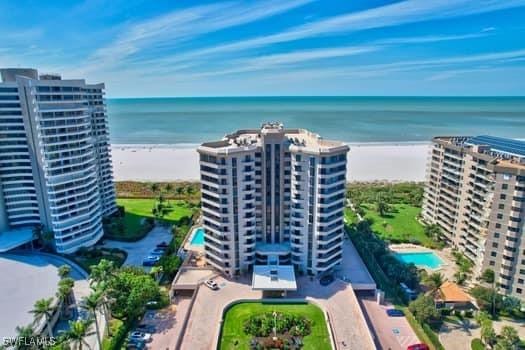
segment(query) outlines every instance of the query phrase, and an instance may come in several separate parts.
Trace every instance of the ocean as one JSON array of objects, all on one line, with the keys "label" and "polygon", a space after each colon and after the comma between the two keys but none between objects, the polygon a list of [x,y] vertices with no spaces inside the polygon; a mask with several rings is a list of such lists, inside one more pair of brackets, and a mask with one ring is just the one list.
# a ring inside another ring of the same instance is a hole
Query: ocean
[{"label": "ocean", "polygon": [[281,121],[288,128],[306,128],[328,139],[335,139],[353,143],[383,143],[428,142],[432,137],[440,135],[478,135],[485,134],[515,138],[525,138],[525,97],[218,97],[214,98],[146,98],[108,99],[107,103],[110,129],[110,141],[114,144],[186,144],[191,145],[221,138],[226,134],[241,128],[257,128],[265,121]]}]

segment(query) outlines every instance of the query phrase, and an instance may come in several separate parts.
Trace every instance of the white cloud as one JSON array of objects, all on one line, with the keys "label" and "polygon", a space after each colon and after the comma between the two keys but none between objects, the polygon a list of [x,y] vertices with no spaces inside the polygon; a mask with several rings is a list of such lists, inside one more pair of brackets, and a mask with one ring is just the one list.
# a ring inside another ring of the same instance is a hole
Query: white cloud
[{"label": "white cloud", "polygon": [[263,46],[319,36],[346,33],[363,30],[401,25],[405,24],[458,17],[516,7],[525,6],[525,0],[509,0],[505,1],[487,0],[472,1],[468,0],[409,0],[397,3],[357,12],[332,17],[304,24],[278,33],[197,50],[183,54],[184,58],[189,59],[205,55],[252,49]]},{"label": "white cloud", "polygon": [[278,14],[303,5],[313,0],[295,0],[283,2],[276,0],[257,2],[247,5],[240,2],[227,2],[198,6],[179,10],[132,25],[113,42],[95,51],[82,71],[97,70],[120,63],[126,58],[156,45],[168,45],[175,46],[180,43],[194,38],[200,35],[245,24]]}]

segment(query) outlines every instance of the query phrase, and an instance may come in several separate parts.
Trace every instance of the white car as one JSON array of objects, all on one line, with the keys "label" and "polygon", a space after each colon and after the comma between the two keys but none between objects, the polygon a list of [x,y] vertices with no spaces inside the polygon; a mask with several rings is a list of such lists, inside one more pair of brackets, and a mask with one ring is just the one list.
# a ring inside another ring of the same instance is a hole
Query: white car
[{"label": "white car", "polygon": [[151,340],[151,336],[153,336],[149,333],[142,332],[138,331],[134,331],[130,333],[129,340],[136,341],[140,341],[147,342]]},{"label": "white car", "polygon": [[213,290],[218,290],[219,288],[218,284],[214,281],[210,279],[204,282],[206,286]]}]

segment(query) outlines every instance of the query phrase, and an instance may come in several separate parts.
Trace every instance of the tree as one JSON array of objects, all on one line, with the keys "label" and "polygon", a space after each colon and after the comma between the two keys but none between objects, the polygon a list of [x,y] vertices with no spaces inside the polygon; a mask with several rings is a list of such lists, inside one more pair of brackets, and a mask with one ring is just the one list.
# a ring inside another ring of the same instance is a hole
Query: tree
[{"label": "tree", "polygon": [[435,224],[430,224],[426,226],[425,226],[424,230],[425,230],[426,235],[436,241],[441,241],[443,237],[443,233],[441,228],[439,225]]},{"label": "tree", "polygon": [[115,272],[116,268],[115,267],[114,262],[106,259],[101,259],[97,265],[91,266],[90,281],[90,285],[96,285],[100,283],[107,283],[111,277]]},{"label": "tree", "polygon": [[413,301],[409,304],[409,309],[414,315],[417,320],[421,323],[426,323],[431,320],[439,318],[439,313],[435,306],[433,298],[429,296],[425,295],[419,295],[417,299]]},{"label": "tree", "polygon": [[491,312],[493,315],[502,309],[503,303],[503,298],[496,290],[492,288],[488,288],[481,286],[475,286],[470,290],[470,294],[476,299],[476,302],[480,309],[486,311]]},{"label": "tree", "polygon": [[65,334],[64,338],[71,344],[73,345],[73,349],[82,350],[84,344],[89,348],[89,344],[86,342],[85,338],[93,333],[88,330],[93,322],[92,320],[86,320],[84,321],[69,321],[69,330]]},{"label": "tree", "polygon": [[496,349],[500,350],[515,349],[520,340],[518,333],[516,329],[510,326],[503,326],[500,333],[500,337],[496,344]]},{"label": "tree", "polygon": [[444,282],[444,278],[443,274],[438,272],[435,272],[430,274],[425,277],[424,282],[430,290],[429,290],[431,294],[432,294],[438,291],[441,286]]},{"label": "tree", "polygon": [[494,343],[496,339],[496,334],[493,327],[492,320],[488,319],[482,320],[480,332],[481,334],[481,338],[486,345],[492,346]]},{"label": "tree", "polygon": [[68,265],[63,265],[58,268],[58,274],[61,279],[68,277],[71,272],[71,267]]},{"label": "tree", "polygon": [[98,291],[94,291],[88,296],[83,299],[84,301],[83,308],[91,314],[94,321],[99,349],[102,349],[102,344],[101,335],[98,322],[97,314],[97,310],[101,307],[103,303],[102,298],[102,293]]},{"label": "tree", "polygon": [[495,279],[495,274],[493,270],[488,268],[487,269],[483,271],[482,275],[479,277],[485,282],[491,284],[493,284]]},{"label": "tree", "polygon": [[50,322],[55,308],[53,305],[53,298],[49,298],[47,299],[41,299],[36,301],[33,308],[30,312],[34,315],[35,319],[33,322],[38,323],[42,320],[44,320],[47,328],[49,337],[53,337],[52,328]]},{"label": "tree", "polygon": [[383,195],[378,195],[376,202],[376,210],[381,217],[384,217],[389,210],[389,206],[385,199]]},{"label": "tree", "polygon": [[17,326],[16,329],[17,336],[21,341],[16,343],[15,348],[17,350],[29,350],[33,348],[30,344],[30,342],[23,341],[35,336],[34,331],[32,325],[28,325],[26,326]]},{"label": "tree", "polygon": [[145,311],[146,303],[150,301],[154,301],[159,300],[161,295],[159,286],[150,275],[146,274],[143,270],[139,268],[126,267],[121,269],[110,281],[109,292],[110,298],[114,299],[113,310],[114,314],[127,317],[133,319],[140,315]]},{"label": "tree", "polygon": [[159,192],[160,187],[158,183],[151,183],[150,186],[150,190],[154,193],[152,194],[157,194],[158,190]]},{"label": "tree", "polygon": [[111,302],[109,286],[109,281],[115,276],[116,272],[116,268],[113,262],[105,259],[101,259],[98,265],[91,266],[90,281],[91,287],[98,291],[102,293],[103,314],[104,314],[106,328],[106,332],[109,336],[110,332],[109,322],[111,317]]},{"label": "tree", "polygon": [[61,309],[61,314],[63,314],[68,315],[64,311],[68,309],[70,301],[70,297],[74,286],[74,280],[71,278],[68,277],[61,279],[58,284],[58,287],[56,295],[61,306],[62,310]]}]

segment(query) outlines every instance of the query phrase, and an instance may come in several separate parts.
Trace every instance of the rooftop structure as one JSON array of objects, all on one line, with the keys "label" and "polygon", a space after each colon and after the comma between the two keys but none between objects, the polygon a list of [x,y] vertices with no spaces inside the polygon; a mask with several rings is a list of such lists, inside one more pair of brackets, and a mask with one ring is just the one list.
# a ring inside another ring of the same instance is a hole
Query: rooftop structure
[{"label": "rooftop structure", "polygon": [[36,69],[0,69],[1,82],[0,87],[0,243],[0,252],[35,239],[35,235],[21,234],[35,228],[42,228],[35,231],[52,233],[54,247],[58,253],[71,253],[83,246],[94,245],[102,236],[102,218],[116,211],[115,193],[109,147],[109,137],[104,95],[104,84],[88,84],[83,80],[62,80],[58,74],[44,74],[39,76]]}]

